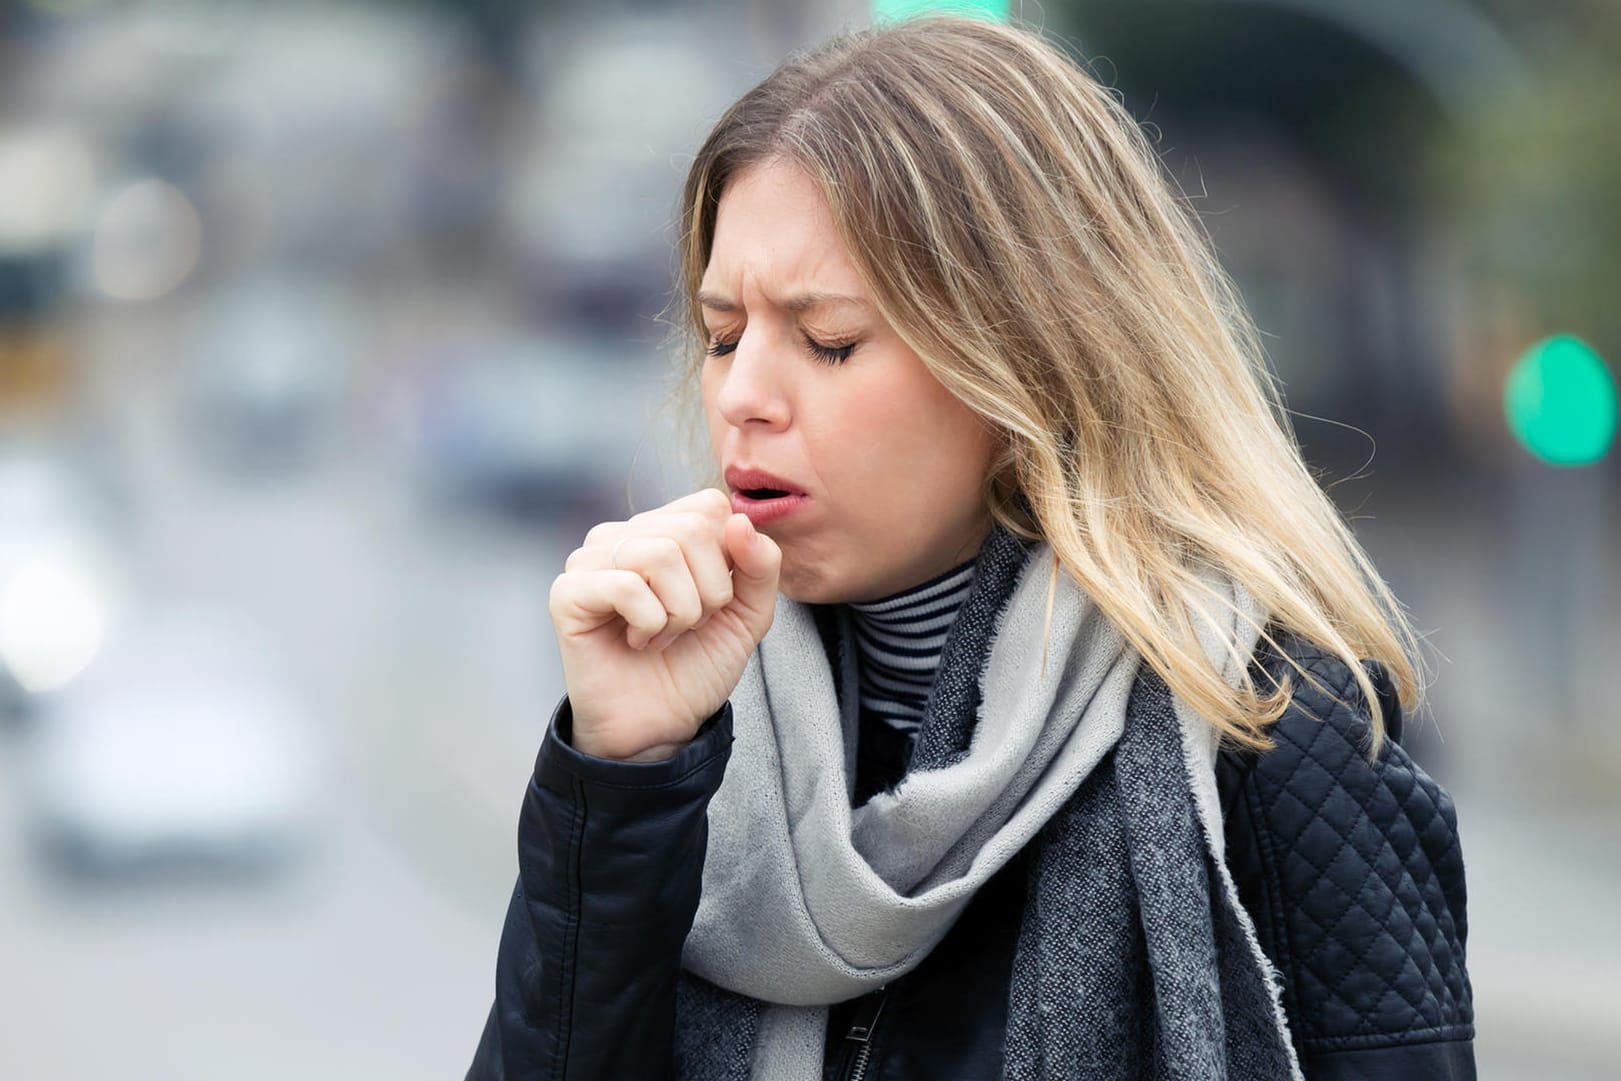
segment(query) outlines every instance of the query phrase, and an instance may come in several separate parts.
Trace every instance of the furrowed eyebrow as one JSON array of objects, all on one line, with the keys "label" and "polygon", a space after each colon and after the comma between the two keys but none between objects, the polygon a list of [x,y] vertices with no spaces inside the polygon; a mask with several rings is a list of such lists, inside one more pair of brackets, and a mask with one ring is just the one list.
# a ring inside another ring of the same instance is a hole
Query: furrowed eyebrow
[{"label": "furrowed eyebrow", "polygon": [[[842,305],[871,308],[871,303],[865,299],[854,295],[823,292],[811,292],[794,295],[782,301],[780,306],[790,311],[801,312],[820,306]],[[701,307],[723,313],[737,312],[741,308],[734,300],[709,290],[699,290],[695,297]]]}]

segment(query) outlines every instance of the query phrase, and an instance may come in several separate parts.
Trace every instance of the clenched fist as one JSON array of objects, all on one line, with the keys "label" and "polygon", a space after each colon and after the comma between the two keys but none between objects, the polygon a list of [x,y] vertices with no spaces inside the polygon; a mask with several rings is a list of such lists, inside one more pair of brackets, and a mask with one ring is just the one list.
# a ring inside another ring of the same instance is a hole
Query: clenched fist
[{"label": "clenched fist", "polygon": [[552,585],[549,605],[573,716],[573,746],[584,754],[621,760],[652,761],[670,758],[732,694],[753,651],[772,623],[781,563],[781,550],[743,515],[733,513],[725,493],[709,488],[622,521],[594,526]]}]

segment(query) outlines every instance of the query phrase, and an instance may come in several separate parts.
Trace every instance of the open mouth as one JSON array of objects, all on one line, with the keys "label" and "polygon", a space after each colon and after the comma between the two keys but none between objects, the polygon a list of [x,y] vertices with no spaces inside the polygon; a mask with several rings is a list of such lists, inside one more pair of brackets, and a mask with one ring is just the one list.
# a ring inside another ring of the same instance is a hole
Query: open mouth
[{"label": "open mouth", "polygon": [[788,519],[802,516],[811,499],[806,491],[786,486],[791,483],[788,479],[761,469],[733,465],[724,469],[724,479],[731,493],[732,510],[747,516],[757,528],[780,523]]}]

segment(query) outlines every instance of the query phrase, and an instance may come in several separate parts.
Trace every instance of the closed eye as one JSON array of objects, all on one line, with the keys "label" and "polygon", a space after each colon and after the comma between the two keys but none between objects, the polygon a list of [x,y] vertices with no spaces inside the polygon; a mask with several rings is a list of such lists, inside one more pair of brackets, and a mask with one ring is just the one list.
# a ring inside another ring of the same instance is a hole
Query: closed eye
[{"label": "closed eye", "polygon": [[[853,342],[835,345],[819,342],[807,336],[803,336],[804,344],[813,357],[821,362],[836,365],[847,361],[856,348],[857,343]],[[735,352],[739,341],[723,341],[716,338],[706,349],[706,354],[713,357],[725,356]]]},{"label": "closed eye", "polygon": [[834,365],[841,364],[850,358],[856,347],[856,342],[851,342],[839,345],[831,345],[818,342],[806,335],[804,340],[808,349],[819,361]]}]

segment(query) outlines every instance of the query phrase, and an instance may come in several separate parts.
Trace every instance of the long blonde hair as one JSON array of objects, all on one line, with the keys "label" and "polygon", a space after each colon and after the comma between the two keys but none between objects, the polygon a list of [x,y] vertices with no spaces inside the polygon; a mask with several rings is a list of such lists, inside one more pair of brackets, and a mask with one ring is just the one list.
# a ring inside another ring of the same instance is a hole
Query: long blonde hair
[{"label": "long blonde hair", "polygon": [[1286,628],[1347,663],[1370,711],[1376,752],[1385,719],[1362,657],[1385,664],[1409,709],[1419,698],[1416,635],[1352,533],[1304,464],[1252,324],[1191,212],[1174,195],[1147,140],[1118,101],[1055,48],[1025,29],[942,15],[850,33],[787,62],[725,112],[696,156],[684,187],[681,244],[690,364],[701,365],[706,338],[695,298],[711,251],[719,199],[731,179],[764,160],[789,160],[818,182],[840,234],[884,316],[943,384],[1002,433],[1002,449],[986,481],[986,501],[994,519],[1020,536],[1047,540],[1061,569],[1076,580],[1170,687],[1233,743],[1268,747],[1267,728],[1289,705],[1293,682],[1287,677],[1261,692],[1248,673],[1234,688],[1201,649],[1189,605],[1231,604],[1208,586],[1200,568],[1217,568],[1239,581],[1271,617],[1262,637]]}]

